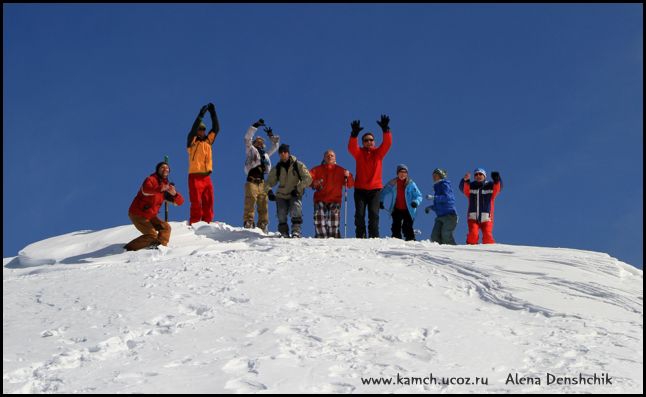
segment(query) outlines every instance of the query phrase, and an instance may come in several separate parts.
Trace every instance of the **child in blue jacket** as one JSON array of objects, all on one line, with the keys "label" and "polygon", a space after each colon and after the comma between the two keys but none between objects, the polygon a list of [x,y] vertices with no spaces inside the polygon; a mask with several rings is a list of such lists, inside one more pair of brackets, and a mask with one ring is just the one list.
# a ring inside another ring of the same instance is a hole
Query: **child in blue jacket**
[{"label": "child in blue jacket", "polygon": [[415,240],[413,225],[416,213],[416,209],[422,201],[422,194],[413,180],[408,177],[408,167],[403,164],[397,165],[397,177],[388,182],[381,191],[380,198],[380,209],[386,209],[391,215],[393,220],[391,229],[392,233],[392,237],[402,239],[402,230],[406,241]]},{"label": "child in blue jacket", "polygon": [[453,233],[456,228],[458,221],[457,212],[455,206],[455,198],[450,181],[446,179],[447,175],[446,171],[437,167],[433,172],[432,176],[434,181],[434,195],[428,195],[426,199],[433,200],[433,204],[425,208],[425,212],[429,213],[432,209],[437,215],[431,236],[431,241],[441,244],[445,244],[456,245]]}]

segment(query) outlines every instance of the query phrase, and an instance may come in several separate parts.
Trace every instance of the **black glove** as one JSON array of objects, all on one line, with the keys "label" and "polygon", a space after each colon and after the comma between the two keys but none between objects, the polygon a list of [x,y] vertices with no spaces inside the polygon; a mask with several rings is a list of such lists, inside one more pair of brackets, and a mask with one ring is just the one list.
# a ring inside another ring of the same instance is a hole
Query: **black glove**
[{"label": "black glove", "polygon": [[208,109],[208,105],[204,105],[200,110],[199,115],[200,118],[203,118]]},{"label": "black glove", "polygon": [[351,137],[357,137],[359,133],[359,132],[364,128],[360,126],[360,121],[358,120],[354,120],[351,124],[352,131],[351,132]]},{"label": "black glove", "polygon": [[383,202],[380,202],[379,207],[381,209],[385,209]]},{"label": "black glove", "polygon": [[424,211],[425,211],[426,214],[430,213],[431,209],[432,210],[431,206],[427,206]]},{"label": "black glove", "polygon": [[298,198],[299,196],[297,189],[295,189],[291,192],[291,196],[295,198]]},{"label": "black glove", "polygon": [[253,127],[257,128],[261,126],[264,126],[265,124],[264,120],[261,117],[257,122],[253,123]]},{"label": "black glove", "polygon": [[273,137],[273,131],[271,127],[268,127],[264,128],[264,130],[267,134],[269,137]]},{"label": "black glove", "polygon": [[499,182],[500,180],[500,175],[498,171],[493,171],[491,174],[492,180],[495,182]]},{"label": "black glove", "polygon": [[214,114],[215,110],[215,107],[213,103],[209,103],[207,106],[208,111],[212,114]]},{"label": "black glove", "polygon": [[388,116],[384,114],[381,115],[381,120],[376,123],[381,127],[383,132],[385,132],[389,130],[389,122],[390,120]]},{"label": "black glove", "polygon": [[417,208],[418,205],[417,202],[411,202],[411,205],[413,208]]},{"label": "black glove", "polygon": [[271,190],[269,190],[267,194],[269,202],[270,201],[276,201],[276,197],[273,191]]}]

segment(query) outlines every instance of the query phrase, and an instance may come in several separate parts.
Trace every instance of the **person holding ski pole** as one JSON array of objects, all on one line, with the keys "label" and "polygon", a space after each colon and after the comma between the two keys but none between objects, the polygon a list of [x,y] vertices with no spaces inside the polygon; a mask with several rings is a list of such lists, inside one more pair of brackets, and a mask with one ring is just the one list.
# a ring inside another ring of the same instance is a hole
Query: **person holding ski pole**
[{"label": "person holding ski pole", "polygon": [[254,228],[256,225],[254,221],[256,207],[258,214],[258,221],[257,226],[267,234],[269,222],[267,193],[265,189],[265,177],[271,170],[271,163],[270,156],[277,151],[280,138],[273,134],[271,127],[265,127],[264,130],[272,144],[271,148],[265,152],[265,142],[263,138],[259,136],[252,138],[260,126],[265,126],[265,121],[261,118],[248,129],[244,137],[246,152],[246,156],[244,170],[247,177],[244,189],[244,201],[243,228]]},{"label": "person holding ski pole", "polygon": [[134,251],[146,248],[156,248],[159,244],[167,246],[170,239],[171,231],[170,223],[160,220],[157,215],[164,201],[169,202],[175,205],[182,205],[185,199],[176,190],[173,183],[168,180],[170,169],[169,165],[165,162],[159,162],[155,168],[155,172],[147,177],[140,188],[129,209],[128,216],[133,224],[143,235],[134,239],[123,247],[129,251]]},{"label": "person holding ski pole", "polygon": [[403,164],[397,165],[397,176],[386,184],[380,194],[380,208],[385,209],[391,214],[392,220],[392,224],[391,229],[393,238],[401,239],[403,233],[405,241],[415,240],[415,236],[413,226],[417,208],[422,200],[422,194],[415,183],[409,176],[408,171],[408,167]]},{"label": "person holding ski pole", "polygon": [[459,188],[469,200],[468,213],[468,227],[467,244],[478,244],[480,229],[482,232],[482,244],[491,244],[496,243],[493,236],[494,214],[494,202],[497,196],[502,189],[502,182],[499,172],[493,171],[491,175],[493,181],[486,181],[486,171],[482,168],[478,168],[474,170],[474,181],[470,181],[470,174],[468,171],[460,182]]},{"label": "person holding ski pole", "polygon": [[[213,220],[213,215],[214,196],[211,175],[213,167],[212,162],[212,146],[220,128],[214,104],[210,103],[201,108],[187,136],[187,148],[189,163],[189,176],[188,180],[190,203],[191,201],[190,212],[189,225],[201,221],[209,223]],[[206,125],[201,122],[207,110],[210,114],[212,123],[212,127],[208,134],[206,132]]]},{"label": "person holding ski pole", "polygon": [[453,233],[457,225],[458,217],[455,205],[455,197],[450,182],[447,178],[447,173],[444,169],[436,168],[432,174],[434,182],[434,195],[429,194],[426,198],[433,201],[433,204],[424,209],[427,214],[432,210],[436,212],[436,217],[433,229],[431,235],[431,241],[441,244],[445,244],[456,245]]},{"label": "person holding ski pole", "polygon": [[314,220],[315,238],[340,238],[340,223],[341,207],[343,188],[352,188],[354,185],[354,180],[352,174],[344,168],[336,164],[336,154],[331,148],[325,152],[322,164],[313,168],[310,172],[312,179],[311,187],[315,190],[314,199]]},{"label": "person holding ski pole", "polygon": [[389,117],[381,114],[381,119],[376,123],[381,127],[383,134],[383,142],[379,147],[375,147],[375,138],[373,132],[367,132],[362,135],[362,147],[358,148],[358,134],[364,128],[360,126],[360,121],[356,120],[351,123],[352,130],[348,145],[348,151],[355,159],[356,165],[354,198],[355,202],[355,233],[357,238],[366,238],[365,212],[368,208],[368,237],[373,238],[379,238],[379,213],[380,193],[383,186],[382,181],[382,161],[392,145],[392,136],[389,125]]}]

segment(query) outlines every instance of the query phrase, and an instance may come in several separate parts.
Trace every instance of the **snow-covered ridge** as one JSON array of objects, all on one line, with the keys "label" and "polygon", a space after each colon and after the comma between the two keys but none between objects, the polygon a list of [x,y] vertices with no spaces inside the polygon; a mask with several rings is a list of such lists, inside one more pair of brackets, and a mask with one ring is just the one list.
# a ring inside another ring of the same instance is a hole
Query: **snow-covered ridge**
[{"label": "snow-covered ridge", "polygon": [[[492,245],[447,247],[427,242],[406,242],[390,238],[366,240],[281,239],[220,223],[192,225],[172,221],[173,232],[169,248],[124,253],[122,246],[139,234],[131,225],[96,231],[75,232],[34,243],[3,263],[3,392],[287,392],[505,392],[643,392],[643,272],[602,253],[569,249]],[[396,378],[428,377],[431,372],[436,378],[487,378],[488,385],[424,384],[395,384]],[[563,377],[589,377],[605,374],[612,378],[612,385],[547,385],[547,373]],[[368,377],[394,380],[392,385],[364,385]],[[527,378],[527,382],[509,382],[509,376]]]}]

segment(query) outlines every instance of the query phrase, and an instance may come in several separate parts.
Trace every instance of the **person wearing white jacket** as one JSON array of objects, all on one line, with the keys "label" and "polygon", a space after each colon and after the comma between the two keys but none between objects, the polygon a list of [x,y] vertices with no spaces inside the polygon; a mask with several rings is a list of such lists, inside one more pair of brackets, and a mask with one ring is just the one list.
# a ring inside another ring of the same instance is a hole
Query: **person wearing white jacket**
[{"label": "person wearing white jacket", "polygon": [[[260,119],[249,127],[244,137],[246,152],[244,171],[246,175],[243,222],[244,228],[253,228],[257,226],[266,233],[268,229],[269,222],[267,193],[265,191],[265,177],[271,169],[271,163],[270,156],[277,151],[280,139],[279,136],[275,135],[270,127],[263,128],[272,144],[270,151],[265,151],[265,140],[260,136],[253,138],[259,126],[265,126],[264,120]],[[257,224],[254,222],[256,209],[258,213],[258,220]]]}]

